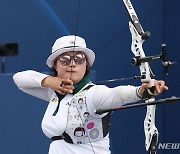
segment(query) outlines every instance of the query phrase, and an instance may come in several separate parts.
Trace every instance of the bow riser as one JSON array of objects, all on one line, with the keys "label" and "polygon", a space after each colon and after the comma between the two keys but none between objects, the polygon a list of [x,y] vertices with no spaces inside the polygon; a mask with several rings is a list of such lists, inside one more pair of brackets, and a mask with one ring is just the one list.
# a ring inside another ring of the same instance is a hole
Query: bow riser
[{"label": "bow riser", "polygon": [[[156,152],[156,146],[158,138],[158,131],[155,125],[155,112],[156,106],[154,105],[150,106],[147,106],[147,110],[145,119],[144,120],[144,124],[145,140],[145,144],[146,150],[150,152],[150,154],[153,152],[155,154]],[[132,36],[132,40],[131,49],[135,57],[143,58],[146,57],[142,46],[144,41],[142,38],[142,36],[140,35],[132,22],[129,22],[129,28]],[[151,69],[148,62],[142,62],[144,63],[140,63],[139,68],[140,68],[141,76],[141,82],[144,83],[148,82],[149,83],[153,86],[154,86],[154,79],[151,78],[151,73],[150,71]],[[146,102],[151,102],[155,100],[156,99],[152,98],[145,101]],[[153,144],[153,147],[150,145],[152,145],[152,141],[156,142],[155,143],[155,147]],[[155,149],[153,151],[152,148]],[[156,137],[156,138],[154,137],[155,135]]]},{"label": "bow riser", "polygon": [[[131,22],[129,22],[129,26],[132,37],[131,51],[134,53],[135,57],[142,57],[140,58],[146,57],[144,52],[143,49],[142,45],[144,41],[139,34],[134,26]],[[141,63],[139,67],[140,67],[141,77],[141,82],[144,83],[146,82],[151,83],[152,86],[154,86],[154,81],[152,81],[151,77],[150,68],[149,64],[146,62],[142,63]]]}]

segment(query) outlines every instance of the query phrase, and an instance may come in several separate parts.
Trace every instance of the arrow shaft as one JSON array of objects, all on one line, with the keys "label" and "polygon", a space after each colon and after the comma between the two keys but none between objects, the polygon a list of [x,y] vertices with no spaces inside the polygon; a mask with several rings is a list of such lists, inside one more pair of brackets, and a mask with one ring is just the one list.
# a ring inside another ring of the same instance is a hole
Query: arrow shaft
[{"label": "arrow shaft", "polygon": [[118,108],[110,109],[106,109],[102,110],[100,109],[95,112],[98,114],[103,114],[103,113],[112,111],[121,110],[133,108],[145,106],[152,105],[156,105],[160,104],[171,103],[175,102],[180,101],[180,97],[170,97],[172,98],[161,99],[156,101],[144,103],[133,104],[129,105],[122,106]]}]

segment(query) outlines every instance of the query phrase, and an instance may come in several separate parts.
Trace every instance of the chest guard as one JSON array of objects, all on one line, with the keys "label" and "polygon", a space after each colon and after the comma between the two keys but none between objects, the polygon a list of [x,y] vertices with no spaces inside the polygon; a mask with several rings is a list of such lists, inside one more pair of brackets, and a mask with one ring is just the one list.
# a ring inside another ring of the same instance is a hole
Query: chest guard
[{"label": "chest guard", "polygon": [[73,99],[69,103],[69,107],[66,128],[64,134],[65,138],[68,138],[70,144],[71,143],[78,144],[89,143],[100,140],[105,137],[108,133],[109,131],[110,113],[107,114],[103,117],[98,115],[94,116],[94,110],[92,110],[94,107],[92,101],[92,97],[85,97],[87,96],[88,88],[90,88],[89,86],[82,91],[74,95]]}]

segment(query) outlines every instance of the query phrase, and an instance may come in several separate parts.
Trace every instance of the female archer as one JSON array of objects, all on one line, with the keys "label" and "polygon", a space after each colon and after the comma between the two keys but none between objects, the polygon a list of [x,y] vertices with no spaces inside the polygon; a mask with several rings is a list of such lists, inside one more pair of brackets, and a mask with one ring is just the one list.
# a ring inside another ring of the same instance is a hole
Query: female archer
[{"label": "female archer", "polygon": [[[139,101],[145,90],[152,87],[149,83],[144,83],[140,86],[137,87],[133,86],[118,86],[113,88],[109,88],[104,85],[94,85],[89,79],[89,71],[95,60],[95,53],[90,49],[86,47],[86,43],[84,39],[78,36],[69,35],[71,36],[64,36],[56,40],[52,48],[52,53],[48,58],[46,64],[53,69],[53,75],[49,75],[30,70],[16,73],[13,77],[14,80],[19,89],[29,94],[49,102],[48,106],[42,121],[42,130],[47,137],[52,139],[49,150],[49,154],[85,154],[83,153],[92,154],[110,154],[109,145],[109,133],[110,113],[104,113],[99,115],[94,112],[99,109],[103,109],[116,108],[128,103]],[[158,81],[156,79],[154,83],[156,96],[164,90],[168,89],[164,81]]]}]

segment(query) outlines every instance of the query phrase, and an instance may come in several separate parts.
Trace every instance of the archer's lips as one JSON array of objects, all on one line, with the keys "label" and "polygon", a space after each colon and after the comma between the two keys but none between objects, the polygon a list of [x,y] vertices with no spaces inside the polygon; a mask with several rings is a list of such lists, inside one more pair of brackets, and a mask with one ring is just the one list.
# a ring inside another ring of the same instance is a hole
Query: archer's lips
[{"label": "archer's lips", "polygon": [[67,71],[65,72],[71,73],[75,73],[75,71]]}]

